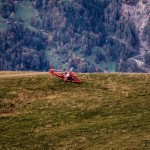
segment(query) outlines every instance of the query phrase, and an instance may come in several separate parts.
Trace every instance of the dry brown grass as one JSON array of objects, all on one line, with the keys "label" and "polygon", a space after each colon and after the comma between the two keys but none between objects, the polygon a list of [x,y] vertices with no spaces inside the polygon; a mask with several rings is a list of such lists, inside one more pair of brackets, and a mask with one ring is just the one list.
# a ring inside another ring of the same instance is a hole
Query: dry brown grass
[{"label": "dry brown grass", "polygon": [[150,104],[149,98],[150,96],[150,74],[77,74],[84,82],[80,84],[67,83],[62,81],[57,78],[51,76],[47,73],[30,73],[26,72],[24,76],[20,73],[10,73],[13,75],[8,77],[7,74],[0,78],[0,139],[0,149],[67,149],[140,149],[150,149]]}]

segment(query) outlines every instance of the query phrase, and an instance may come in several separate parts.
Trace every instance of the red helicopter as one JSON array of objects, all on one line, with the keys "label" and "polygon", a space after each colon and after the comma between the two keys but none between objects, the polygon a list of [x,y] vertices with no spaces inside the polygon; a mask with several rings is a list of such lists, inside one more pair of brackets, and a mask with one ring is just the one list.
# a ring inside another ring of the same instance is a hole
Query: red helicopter
[{"label": "red helicopter", "polygon": [[81,80],[72,73],[73,68],[72,68],[68,71],[64,73],[63,74],[61,70],[52,69],[52,67],[50,67],[50,72],[51,74],[60,78],[64,81],[67,82],[81,83]]}]

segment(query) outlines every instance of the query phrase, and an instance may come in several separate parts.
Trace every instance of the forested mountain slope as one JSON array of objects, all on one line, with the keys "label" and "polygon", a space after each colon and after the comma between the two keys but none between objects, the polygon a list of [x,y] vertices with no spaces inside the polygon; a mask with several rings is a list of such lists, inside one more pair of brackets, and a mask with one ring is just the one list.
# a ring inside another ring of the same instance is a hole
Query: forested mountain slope
[{"label": "forested mountain slope", "polygon": [[147,0],[100,0],[47,0],[23,1],[1,0],[0,5],[0,70],[47,70],[49,65],[53,65],[55,67],[65,69],[72,66],[76,69],[83,72],[110,71],[137,72],[150,72],[150,51],[149,53],[150,45],[150,21],[149,17],[150,11],[150,2]]}]

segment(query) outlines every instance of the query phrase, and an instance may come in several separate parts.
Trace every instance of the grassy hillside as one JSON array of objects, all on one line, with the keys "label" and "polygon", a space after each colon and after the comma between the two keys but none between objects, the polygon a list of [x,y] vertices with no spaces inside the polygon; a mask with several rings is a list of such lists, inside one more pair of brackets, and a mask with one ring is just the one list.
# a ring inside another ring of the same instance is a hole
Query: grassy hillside
[{"label": "grassy hillside", "polygon": [[83,84],[66,83],[45,73],[0,72],[0,149],[61,149],[107,149],[111,150],[124,149],[146,150],[150,149],[150,74],[77,74],[84,81]]}]

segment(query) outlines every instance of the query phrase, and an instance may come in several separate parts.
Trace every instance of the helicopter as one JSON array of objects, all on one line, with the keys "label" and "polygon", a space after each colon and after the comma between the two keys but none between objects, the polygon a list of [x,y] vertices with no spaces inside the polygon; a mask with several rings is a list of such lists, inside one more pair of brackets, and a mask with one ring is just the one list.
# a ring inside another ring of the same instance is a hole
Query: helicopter
[{"label": "helicopter", "polygon": [[66,82],[81,83],[82,81],[72,72],[73,68],[72,66],[71,69],[69,71],[65,71],[65,72],[61,70],[57,70],[52,68],[51,66],[50,68],[50,72],[53,76],[57,76],[58,77],[64,81]]}]

